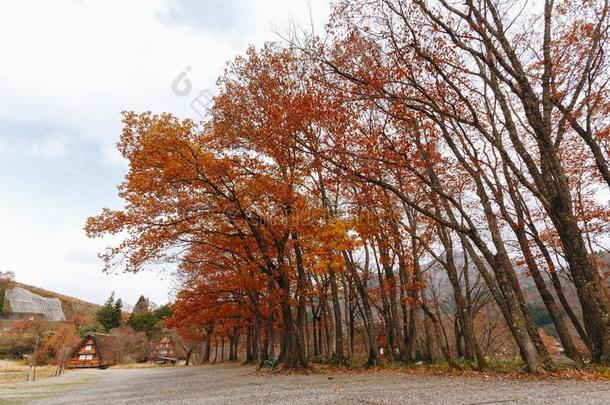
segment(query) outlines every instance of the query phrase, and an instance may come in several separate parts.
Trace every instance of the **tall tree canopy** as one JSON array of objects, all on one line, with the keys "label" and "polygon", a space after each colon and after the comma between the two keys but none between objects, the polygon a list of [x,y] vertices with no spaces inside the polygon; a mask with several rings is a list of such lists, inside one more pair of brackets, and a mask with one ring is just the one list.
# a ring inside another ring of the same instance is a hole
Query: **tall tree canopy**
[{"label": "tall tree canopy", "polygon": [[[608,90],[609,1],[546,1],[530,5],[526,2],[379,0],[339,2],[323,37],[299,34],[282,43],[249,50],[226,67],[209,119],[200,123],[166,114],[125,112],[119,149],[131,168],[118,190],[126,205],[119,211],[106,210],[86,223],[88,235],[122,234],[126,238],[103,254],[107,268],[120,264],[133,273],[160,261],[177,263],[182,287],[168,322],[184,336],[205,341],[208,359],[213,338],[229,339],[234,351],[245,333],[247,360],[263,363],[279,342],[280,369],[307,368],[309,359],[320,356],[340,364],[352,358],[355,350],[366,349],[369,365],[378,363],[378,345],[387,346],[385,355],[403,361],[443,357],[452,367],[460,367],[455,357],[464,357],[484,369],[491,350],[519,353],[530,372],[542,372],[555,367],[540,331],[539,308],[545,311],[566,354],[575,360],[610,364],[610,306],[607,263],[609,223],[610,94]],[[494,335],[510,336],[500,347]]]}]

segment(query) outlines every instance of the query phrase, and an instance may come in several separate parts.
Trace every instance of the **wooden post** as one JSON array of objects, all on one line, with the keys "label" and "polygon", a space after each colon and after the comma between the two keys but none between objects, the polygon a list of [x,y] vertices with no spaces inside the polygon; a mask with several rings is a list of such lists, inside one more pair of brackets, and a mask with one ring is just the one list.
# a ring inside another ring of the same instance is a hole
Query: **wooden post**
[{"label": "wooden post", "polygon": [[40,332],[37,336],[37,337],[34,350],[33,361],[33,377],[32,381],[34,381],[36,380],[36,376],[37,358],[37,352],[40,340]]},{"label": "wooden post", "polygon": [[30,360],[30,364],[28,374],[28,381],[35,381],[36,375],[36,374],[37,352],[40,339],[40,334],[38,334],[37,337],[34,349],[34,352],[31,359]]}]

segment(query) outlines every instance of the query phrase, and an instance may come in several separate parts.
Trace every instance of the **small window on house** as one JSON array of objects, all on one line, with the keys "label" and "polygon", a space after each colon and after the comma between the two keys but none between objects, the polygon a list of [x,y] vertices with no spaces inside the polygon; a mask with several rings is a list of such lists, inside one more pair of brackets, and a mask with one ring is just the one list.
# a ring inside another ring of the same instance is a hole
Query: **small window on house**
[{"label": "small window on house", "polygon": [[86,360],[87,355],[83,355],[85,354],[79,356],[79,361],[83,361]]},{"label": "small window on house", "polygon": [[86,345],[85,347],[85,351],[90,352],[88,351],[92,351],[92,345]]},{"label": "small window on house", "polygon": [[90,355],[86,355],[86,360],[92,360],[93,356],[94,355],[88,354]]},{"label": "small window on house", "polygon": [[161,355],[165,355],[167,352],[167,350],[163,349],[161,350],[160,350],[159,354]]}]

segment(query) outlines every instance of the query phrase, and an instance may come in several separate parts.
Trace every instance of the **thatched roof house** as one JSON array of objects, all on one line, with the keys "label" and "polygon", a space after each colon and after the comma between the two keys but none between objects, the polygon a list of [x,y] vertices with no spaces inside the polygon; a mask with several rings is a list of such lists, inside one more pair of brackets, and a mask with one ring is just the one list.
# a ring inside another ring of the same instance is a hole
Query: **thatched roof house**
[{"label": "thatched roof house", "polygon": [[116,335],[96,334],[86,334],[74,350],[69,360],[66,365],[67,368],[106,368],[119,362],[119,347]]},{"label": "thatched roof house", "polygon": [[187,355],[185,350],[179,342],[179,338],[175,333],[169,332],[165,332],[158,341],[154,344],[152,349],[148,356],[148,360],[159,363],[163,363],[167,362],[176,363],[177,361],[186,359]]}]

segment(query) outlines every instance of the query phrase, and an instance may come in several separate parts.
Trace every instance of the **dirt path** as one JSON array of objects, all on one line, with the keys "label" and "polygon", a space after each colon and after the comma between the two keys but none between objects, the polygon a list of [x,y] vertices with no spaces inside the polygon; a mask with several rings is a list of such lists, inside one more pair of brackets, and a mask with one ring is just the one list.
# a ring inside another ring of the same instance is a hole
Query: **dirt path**
[{"label": "dirt path", "polygon": [[429,403],[455,404],[529,403],[610,404],[610,382],[546,381],[519,381],[503,379],[484,379],[465,377],[414,376],[396,373],[314,375],[306,376],[299,375],[287,376],[281,375],[257,376],[252,367],[232,365],[217,365],[213,366],[136,369],[83,370],[71,372],[59,378],[53,378],[33,383],[22,383],[0,386],[0,401],[10,403],[77,404],[113,404],[118,403],[141,404],[169,403],[176,404],[188,403],[291,404],[348,403],[380,404]]}]

